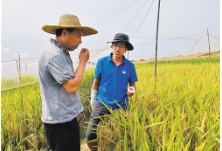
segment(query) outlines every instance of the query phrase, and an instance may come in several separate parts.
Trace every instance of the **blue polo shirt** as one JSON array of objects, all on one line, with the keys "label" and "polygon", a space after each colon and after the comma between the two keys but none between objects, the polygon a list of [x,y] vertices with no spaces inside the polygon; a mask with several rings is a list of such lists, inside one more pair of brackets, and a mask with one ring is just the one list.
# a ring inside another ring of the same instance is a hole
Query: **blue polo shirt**
[{"label": "blue polo shirt", "polygon": [[99,79],[100,81],[99,87],[99,91],[96,99],[98,103],[104,104],[100,101],[102,101],[108,106],[114,109],[118,109],[119,107],[115,102],[115,101],[121,106],[124,108],[127,106],[128,102],[128,98],[127,94],[128,88],[128,83],[132,83],[138,81],[134,64],[127,59],[123,56],[123,60],[121,65],[117,66],[116,65],[114,61],[112,59],[112,52],[109,56],[99,59],[95,70],[94,78]]}]

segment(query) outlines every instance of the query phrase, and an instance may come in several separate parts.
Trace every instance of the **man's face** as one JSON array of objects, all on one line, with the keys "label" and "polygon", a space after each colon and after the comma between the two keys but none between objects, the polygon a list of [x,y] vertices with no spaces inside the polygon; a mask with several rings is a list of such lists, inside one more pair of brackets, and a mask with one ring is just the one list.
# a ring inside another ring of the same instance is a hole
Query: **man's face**
[{"label": "man's face", "polygon": [[75,30],[69,33],[66,29],[64,29],[62,35],[63,33],[64,40],[63,38],[64,42],[64,47],[69,50],[74,50],[78,48],[79,44],[83,43],[82,42],[81,37],[82,39],[83,31],[81,30],[75,29]]},{"label": "man's face", "polygon": [[112,46],[112,50],[113,56],[117,57],[118,58],[122,57],[126,51],[127,50],[126,45],[126,43],[124,42],[115,42],[117,43],[113,43]]}]

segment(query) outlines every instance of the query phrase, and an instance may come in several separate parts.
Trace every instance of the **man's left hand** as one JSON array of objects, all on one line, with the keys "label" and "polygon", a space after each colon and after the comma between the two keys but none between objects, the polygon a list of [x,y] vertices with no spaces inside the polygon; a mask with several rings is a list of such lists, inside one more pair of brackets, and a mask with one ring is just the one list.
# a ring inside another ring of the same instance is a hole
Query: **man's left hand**
[{"label": "man's left hand", "polygon": [[133,96],[135,93],[135,89],[132,85],[131,87],[129,87],[127,94],[129,97]]}]

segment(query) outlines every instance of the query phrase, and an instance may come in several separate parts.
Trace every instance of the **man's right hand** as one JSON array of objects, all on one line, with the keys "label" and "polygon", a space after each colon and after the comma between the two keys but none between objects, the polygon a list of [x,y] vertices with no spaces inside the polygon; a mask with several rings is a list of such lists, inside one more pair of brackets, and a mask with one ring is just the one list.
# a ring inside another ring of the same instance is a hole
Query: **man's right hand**
[{"label": "man's right hand", "polygon": [[77,91],[82,81],[83,77],[86,64],[87,60],[88,62],[89,57],[89,53],[88,49],[84,48],[83,48],[80,53],[79,56],[80,63],[74,75],[75,75],[75,77],[71,79],[70,79],[64,83],[62,85],[67,92],[73,94],[75,94]]},{"label": "man's right hand", "polygon": [[81,52],[79,54],[79,58],[80,62],[82,62],[86,63],[89,59],[90,53],[89,55],[89,50],[86,48],[82,48]]}]

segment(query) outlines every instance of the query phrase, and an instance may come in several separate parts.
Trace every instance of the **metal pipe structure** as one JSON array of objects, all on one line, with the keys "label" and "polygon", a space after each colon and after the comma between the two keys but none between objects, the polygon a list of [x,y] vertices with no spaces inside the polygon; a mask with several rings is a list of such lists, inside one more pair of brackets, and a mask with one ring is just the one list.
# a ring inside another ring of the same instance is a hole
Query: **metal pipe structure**
[{"label": "metal pipe structure", "polygon": [[208,28],[207,30],[208,39],[209,51],[209,64],[210,62],[210,46],[209,35]]},{"label": "metal pipe structure", "polygon": [[158,2],[158,7],[157,18],[156,33],[156,38],[155,53],[155,64],[154,79],[154,83],[155,81],[154,86],[155,88],[154,89],[156,92],[156,80],[157,66],[157,57],[158,43],[158,33],[159,23],[159,19],[160,5],[160,0]]}]

